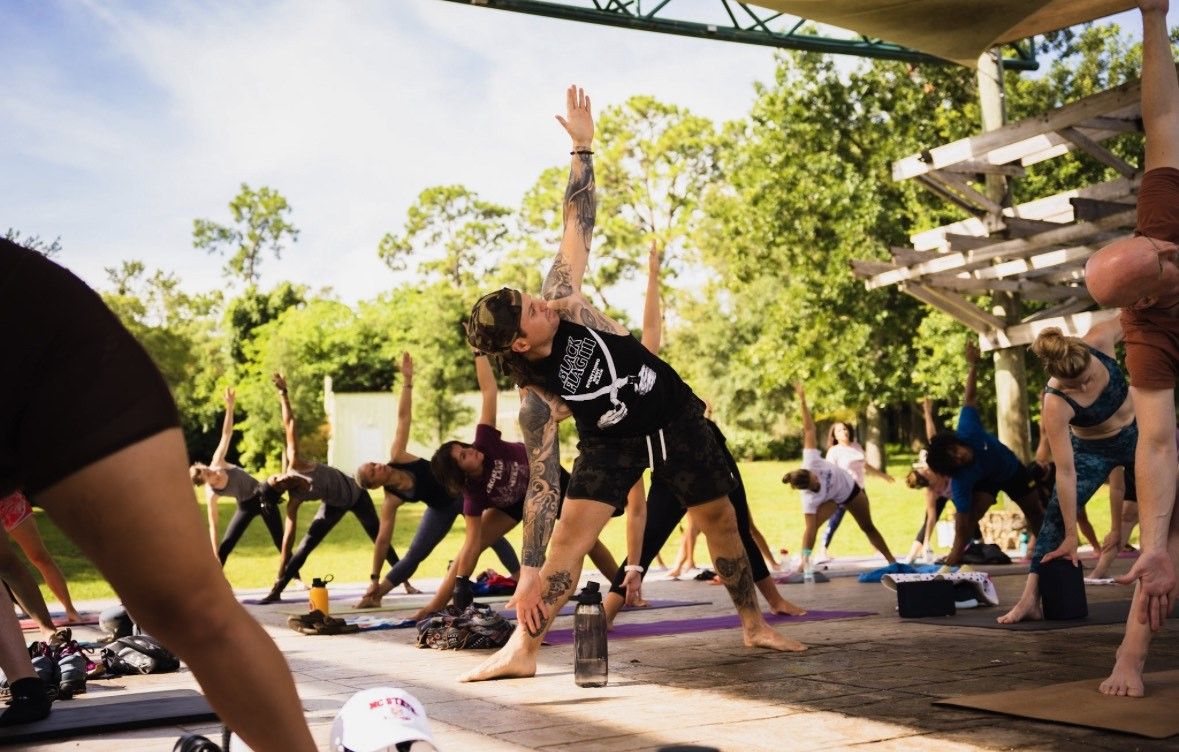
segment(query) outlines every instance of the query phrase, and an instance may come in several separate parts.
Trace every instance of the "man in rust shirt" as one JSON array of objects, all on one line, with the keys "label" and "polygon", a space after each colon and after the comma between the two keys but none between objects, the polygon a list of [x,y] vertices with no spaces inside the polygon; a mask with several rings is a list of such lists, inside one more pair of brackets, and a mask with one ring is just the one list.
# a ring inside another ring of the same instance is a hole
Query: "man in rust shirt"
[{"label": "man in rust shirt", "polygon": [[1122,581],[1126,584],[1138,580],[1134,605],[1111,677],[1101,684],[1101,691],[1110,695],[1143,696],[1142,671],[1152,632],[1160,628],[1177,594],[1175,574],[1179,557],[1179,522],[1174,518],[1177,466],[1175,438],[1175,388],[1179,370],[1179,176],[1179,86],[1166,25],[1167,0],[1138,0],[1143,20],[1143,55],[1141,109],[1146,138],[1145,173],[1139,190],[1137,232],[1109,245],[1092,256],[1086,265],[1086,283],[1091,296],[1104,307],[1121,307],[1132,396],[1140,428],[1136,456],[1136,478],[1141,519],[1141,556]]}]

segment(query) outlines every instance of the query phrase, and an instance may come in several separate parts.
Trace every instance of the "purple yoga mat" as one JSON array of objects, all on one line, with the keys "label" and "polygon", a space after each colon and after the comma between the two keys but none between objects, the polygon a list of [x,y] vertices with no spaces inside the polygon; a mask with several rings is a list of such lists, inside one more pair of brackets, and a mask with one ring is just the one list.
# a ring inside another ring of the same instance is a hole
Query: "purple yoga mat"
[{"label": "purple yoga mat", "polygon": [[[623,606],[622,612],[629,612],[636,611],[641,612],[656,609],[702,605],[712,605],[712,602],[650,599],[647,606],[639,607]],[[558,616],[568,616],[573,615],[576,604],[568,603],[558,612]],[[516,620],[516,613],[513,609],[498,612],[508,620]]]},{"label": "purple yoga mat", "polygon": [[[617,624],[608,634],[608,639],[620,639],[677,634],[740,628],[740,619],[735,613],[718,616],[642,623]],[[876,615],[875,612],[859,611],[824,611],[812,610],[802,616],[764,615],[768,623],[796,623],[845,618],[852,618]],[[570,628],[549,631],[544,640],[549,644],[568,644],[573,642],[573,632]]]}]

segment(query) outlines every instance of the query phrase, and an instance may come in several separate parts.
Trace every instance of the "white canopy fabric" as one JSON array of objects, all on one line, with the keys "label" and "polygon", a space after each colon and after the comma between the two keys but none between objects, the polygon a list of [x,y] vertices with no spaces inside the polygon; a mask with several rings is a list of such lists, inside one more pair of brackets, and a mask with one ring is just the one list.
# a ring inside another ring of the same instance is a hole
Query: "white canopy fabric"
[{"label": "white canopy fabric", "polygon": [[863,35],[881,39],[974,68],[979,56],[993,46],[1082,23],[1136,7],[1134,0],[755,0],[751,4],[847,29]]}]

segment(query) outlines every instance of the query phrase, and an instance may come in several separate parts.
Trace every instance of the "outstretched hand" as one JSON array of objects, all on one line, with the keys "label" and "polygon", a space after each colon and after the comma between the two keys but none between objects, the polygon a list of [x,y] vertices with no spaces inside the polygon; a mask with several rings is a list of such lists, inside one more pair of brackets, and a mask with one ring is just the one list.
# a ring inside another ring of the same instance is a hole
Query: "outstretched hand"
[{"label": "outstretched hand", "polygon": [[413,373],[413,361],[411,356],[406,350],[402,355],[400,370],[404,383],[409,383],[412,381]]},{"label": "outstretched hand", "polygon": [[1074,536],[1066,536],[1060,545],[1055,549],[1044,555],[1041,562],[1046,563],[1052,560],[1060,558],[1068,558],[1074,566],[1080,566],[1080,558],[1077,551],[1078,543],[1078,539]]},{"label": "outstretched hand", "polygon": [[1152,631],[1160,630],[1169,614],[1176,595],[1176,582],[1174,566],[1166,550],[1142,552],[1129,571],[1121,577],[1115,578],[1115,582],[1126,585],[1132,584],[1137,580],[1142,591],[1142,597],[1136,600],[1135,615],[1140,623],[1149,624]]},{"label": "outstretched hand", "polygon": [[224,399],[225,405],[229,408],[233,408],[235,401],[235,390],[231,387],[227,387],[224,392]]},{"label": "outstretched hand", "polygon": [[980,357],[980,352],[977,344],[973,341],[968,340],[965,349],[965,358],[968,364],[972,365],[976,365]]},{"label": "outstretched hand", "polygon": [[535,637],[540,635],[544,626],[544,611],[541,593],[539,570],[534,567],[521,567],[514,598],[518,624],[524,627],[531,636]]},{"label": "outstretched hand", "polygon": [[281,373],[275,372],[272,376],[272,380],[277,390],[281,393],[286,393],[288,388],[285,379]]},{"label": "outstretched hand", "polygon": [[800,400],[805,400],[805,389],[804,385],[802,381],[795,381],[794,386],[795,392]]},{"label": "outstretched hand", "polygon": [[566,94],[566,117],[554,116],[570,136],[575,147],[589,147],[593,141],[594,129],[590,98],[581,88],[574,85],[568,88]]},{"label": "outstretched hand", "polygon": [[647,604],[642,597],[642,577],[640,572],[632,570],[627,572],[622,582],[622,586],[625,592],[625,606],[638,607],[644,606]]}]

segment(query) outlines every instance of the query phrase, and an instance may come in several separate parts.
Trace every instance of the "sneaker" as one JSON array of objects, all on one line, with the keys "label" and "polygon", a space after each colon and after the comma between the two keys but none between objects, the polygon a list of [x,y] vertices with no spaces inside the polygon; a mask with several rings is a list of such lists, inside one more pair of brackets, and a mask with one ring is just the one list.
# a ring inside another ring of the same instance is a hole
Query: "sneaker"
[{"label": "sneaker", "polygon": [[47,643],[36,641],[29,646],[29,653],[34,670],[46,685],[48,689],[48,694],[51,700],[57,698],[61,681],[61,669],[53,656],[53,652]]},{"label": "sneaker", "polygon": [[68,699],[79,693],[86,693],[86,683],[90,662],[84,651],[77,642],[72,639],[60,648],[57,653],[60,672],[59,694],[64,699]]}]

